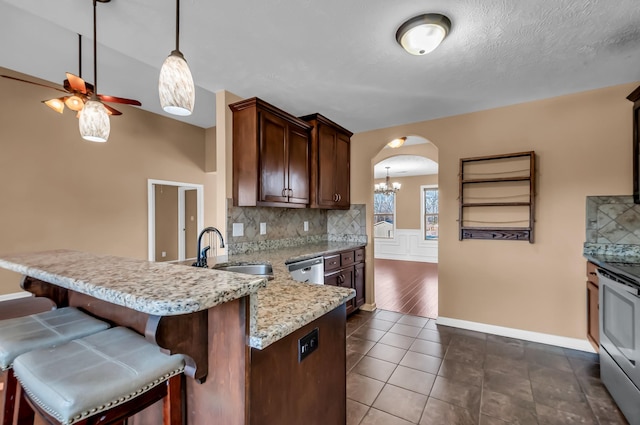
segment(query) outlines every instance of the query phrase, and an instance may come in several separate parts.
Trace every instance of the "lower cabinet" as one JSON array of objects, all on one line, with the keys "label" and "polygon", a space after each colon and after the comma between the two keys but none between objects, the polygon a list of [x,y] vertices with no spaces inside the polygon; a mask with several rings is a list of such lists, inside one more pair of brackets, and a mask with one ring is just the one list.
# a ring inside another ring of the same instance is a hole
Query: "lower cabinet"
[{"label": "lower cabinet", "polygon": [[587,280],[586,284],[587,304],[587,338],[597,352],[599,348],[599,285],[597,271],[597,267],[594,263],[587,262]]},{"label": "lower cabinet", "polygon": [[324,281],[325,285],[330,285],[356,289],[356,297],[346,302],[346,311],[348,315],[353,312],[365,303],[365,273],[364,248],[360,248],[355,250],[349,250],[340,252],[324,257],[324,262],[325,272]]}]

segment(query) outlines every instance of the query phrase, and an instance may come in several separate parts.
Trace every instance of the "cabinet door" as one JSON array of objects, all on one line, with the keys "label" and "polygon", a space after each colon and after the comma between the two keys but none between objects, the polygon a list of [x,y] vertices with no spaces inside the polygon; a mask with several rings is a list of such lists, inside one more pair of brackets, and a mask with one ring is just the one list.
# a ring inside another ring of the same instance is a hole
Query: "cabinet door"
[{"label": "cabinet door", "polygon": [[293,126],[290,126],[288,136],[288,159],[289,163],[288,170],[288,194],[290,203],[305,204],[309,204],[309,138],[308,133]]},{"label": "cabinet door", "polygon": [[[354,289],[354,275],[355,270],[353,266],[351,267],[344,268],[340,270],[340,275],[339,282],[341,287],[347,288]],[[346,310],[347,314],[352,313],[356,307],[355,298],[353,298],[346,302]]]},{"label": "cabinet door", "polygon": [[341,133],[337,133],[335,155],[335,167],[336,171],[335,176],[335,191],[337,195],[336,206],[347,208],[350,206],[350,138]]},{"label": "cabinet door", "polygon": [[336,158],[336,148],[337,132],[333,129],[325,125],[319,124],[318,130],[318,183],[318,204],[327,207],[332,207],[337,200],[335,187],[336,171],[335,156]]},{"label": "cabinet door", "polygon": [[340,285],[341,277],[340,279],[341,274],[340,271],[336,271],[336,272],[325,274],[324,279],[324,283],[325,285],[338,286],[342,286]]},{"label": "cabinet door", "polygon": [[261,167],[260,178],[260,196],[259,200],[265,202],[287,202],[289,196],[286,192],[287,186],[287,173],[286,150],[287,124],[283,119],[264,111],[260,111],[260,163]]},{"label": "cabinet door", "polygon": [[360,263],[355,265],[354,284],[354,288],[356,291],[356,295],[354,303],[357,309],[365,303],[365,263]]}]

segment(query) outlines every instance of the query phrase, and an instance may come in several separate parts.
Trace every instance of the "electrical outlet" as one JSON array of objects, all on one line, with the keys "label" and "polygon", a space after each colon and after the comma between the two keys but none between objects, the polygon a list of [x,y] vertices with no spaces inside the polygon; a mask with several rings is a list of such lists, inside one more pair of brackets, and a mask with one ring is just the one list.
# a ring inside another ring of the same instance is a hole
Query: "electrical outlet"
[{"label": "electrical outlet", "polygon": [[260,235],[265,235],[267,232],[267,228],[266,223],[262,222],[264,223],[260,223]]},{"label": "electrical outlet", "polygon": [[232,226],[232,235],[233,237],[237,237],[244,236],[244,224],[242,223],[233,223]]},{"label": "electrical outlet", "polygon": [[161,257],[164,258],[167,256],[167,253],[164,251],[161,252]]},{"label": "electrical outlet", "polygon": [[305,232],[309,231],[309,225],[308,221],[304,221],[303,226]]},{"label": "electrical outlet", "polygon": [[298,358],[300,362],[318,348],[319,342],[319,332],[318,328],[316,328],[308,334],[304,336],[298,340]]}]

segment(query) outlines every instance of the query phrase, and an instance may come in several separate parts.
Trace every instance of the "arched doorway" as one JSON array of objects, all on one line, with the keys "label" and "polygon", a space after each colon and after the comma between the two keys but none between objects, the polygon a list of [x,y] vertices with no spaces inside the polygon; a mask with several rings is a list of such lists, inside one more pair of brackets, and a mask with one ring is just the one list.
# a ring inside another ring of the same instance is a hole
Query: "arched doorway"
[{"label": "arched doorway", "polygon": [[437,272],[438,250],[438,178],[437,147],[425,138],[407,135],[404,145],[398,148],[384,147],[372,160],[375,185],[373,191],[374,278],[376,306],[381,309],[436,319],[438,312],[438,276]]}]

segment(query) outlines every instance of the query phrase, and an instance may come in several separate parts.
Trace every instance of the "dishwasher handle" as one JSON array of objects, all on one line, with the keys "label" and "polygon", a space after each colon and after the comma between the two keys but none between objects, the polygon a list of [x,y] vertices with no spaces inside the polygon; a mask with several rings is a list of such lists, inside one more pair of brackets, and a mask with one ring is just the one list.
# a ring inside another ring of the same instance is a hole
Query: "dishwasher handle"
[{"label": "dishwasher handle", "polygon": [[295,271],[303,269],[308,272],[311,268],[311,267],[319,265],[323,263],[323,257],[317,257],[319,258],[314,258],[297,262],[291,263],[287,265],[289,271]]}]

